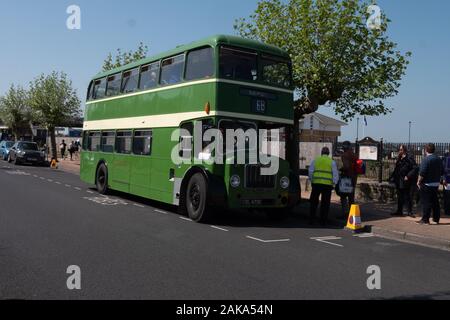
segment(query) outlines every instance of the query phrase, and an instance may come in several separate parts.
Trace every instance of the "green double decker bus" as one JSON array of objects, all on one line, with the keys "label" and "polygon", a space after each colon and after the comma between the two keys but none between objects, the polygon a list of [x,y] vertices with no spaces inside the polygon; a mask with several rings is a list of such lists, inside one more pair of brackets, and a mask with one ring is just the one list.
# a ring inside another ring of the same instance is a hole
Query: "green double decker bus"
[{"label": "green double decker bus", "polygon": [[[274,153],[279,163],[278,169],[274,174],[263,175],[261,171],[267,164],[246,162],[239,164],[226,161],[210,163],[203,161],[205,143],[196,141],[194,133],[198,127],[202,133],[207,129],[228,130],[279,130],[283,133],[281,139],[292,133],[293,121],[293,94],[290,56],[281,49],[255,41],[232,36],[218,35],[186,45],[160,55],[147,58],[113,70],[96,75],[90,83],[87,96],[83,133],[80,176],[83,181],[95,185],[101,194],[105,194],[110,190],[120,191],[177,206],[193,220],[199,222],[206,221],[218,208],[241,209],[260,209],[268,212],[271,217],[280,217],[299,200],[299,180],[291,172],[282,150]],[[174,151],[193,160],[177,163],[173,157]],[[221,157],[228,158],[228,153],[217,150]],[[269,135],[266,141],[276,140]],[[251,148],[246,139],[245,148]],[[256,148],[262,148],[259,142]]]}]

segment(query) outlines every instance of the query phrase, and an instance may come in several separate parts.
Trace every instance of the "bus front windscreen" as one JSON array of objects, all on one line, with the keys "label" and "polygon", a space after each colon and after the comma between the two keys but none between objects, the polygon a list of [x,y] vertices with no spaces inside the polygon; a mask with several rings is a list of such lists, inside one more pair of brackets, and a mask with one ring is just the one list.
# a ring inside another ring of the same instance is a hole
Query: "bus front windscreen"
[{"label": "bus front windscreen", "polygon": [[284,60],[274,57],[263,55],[261,59],[262,79],[266,84],[273,85],[288,88],[291,86],[291,77],[290,64],[288,61]]},{"label": "bus front windscreen", "polygon": [[225,47],[221,47],[220,54],[219,72],[221,78],[248,81],[252,82],[257,81],[272,86],[287,88],[291,88],[291,69],[289,60],[287,59],[271,55],[261,54],[259,58],[256,52],[247,51],[239,49]]}]

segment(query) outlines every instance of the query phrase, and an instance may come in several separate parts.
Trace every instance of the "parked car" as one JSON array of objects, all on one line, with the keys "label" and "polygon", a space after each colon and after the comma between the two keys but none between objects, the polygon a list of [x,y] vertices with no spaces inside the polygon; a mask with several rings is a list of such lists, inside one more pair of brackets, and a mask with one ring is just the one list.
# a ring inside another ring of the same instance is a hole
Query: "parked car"
[{"label": "parked car", "polygon": [[0,144],[0,159],[7,161],[5,160],[7,160],[10,148],[14,145],[14,141],[1,141]]},{"label": "parked car", "polygon": [[9,152],[8,158],[8,162],[13,162],[16,164],[28,163],[42,165],[45,163],[45,156],[44,152],[40,151],[37,144],[33,142],[16,142],[11,148]]}]

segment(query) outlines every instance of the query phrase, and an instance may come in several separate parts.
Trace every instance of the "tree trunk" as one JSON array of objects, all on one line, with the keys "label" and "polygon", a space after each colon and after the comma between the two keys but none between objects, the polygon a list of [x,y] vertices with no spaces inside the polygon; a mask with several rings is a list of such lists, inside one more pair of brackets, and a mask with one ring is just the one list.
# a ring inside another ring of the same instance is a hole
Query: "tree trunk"
[{"label": "tree trunk", "polygon": [[291,143],[287,142],[287,154],[288,154],[287,158],[290,164],[290,167],[295,176],[299,176],[299,145],[300,141],[299,136],[300,132],[299,127],[299,122],[301,118],[300,113],[294,112],[294,124],[289,135],[289,139]]},{"label": "tree trunk", "polygon": [[52,158],[55,158],[53,159],[58,160],[57,148],[56,143],[55,128],[48,128],[48,129],[50,136],[51,144],[51,148]]},{"label": "tree trunk", "polygon": [[295,101],[294,106],[294,125],[291,132],[289,141],[287,143],[287,152],[288,156],[287,158],[291,169],[295,176],[300,176],[300,125],[299,121],[303,118],[304,115],[317,111],[319,104],[318,98],[310,97],[309,97]]}]

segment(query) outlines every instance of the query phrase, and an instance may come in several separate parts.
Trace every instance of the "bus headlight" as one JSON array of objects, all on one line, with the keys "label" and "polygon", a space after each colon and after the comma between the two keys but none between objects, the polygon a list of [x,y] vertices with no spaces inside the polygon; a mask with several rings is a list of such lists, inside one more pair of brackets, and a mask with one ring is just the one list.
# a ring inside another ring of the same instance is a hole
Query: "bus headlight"
[{"label": "bus headlight", "polygon": [[282,177],[280,180],[280,185],[282,189],[288,189],[290,184],[290,181],[288,177]]},{"label": "bus headlight", "polygon": [[241,180],[239,176],[237,175],[233,175],[230,180],[230,183],[233,188],[238,188],[240,186]]}]

